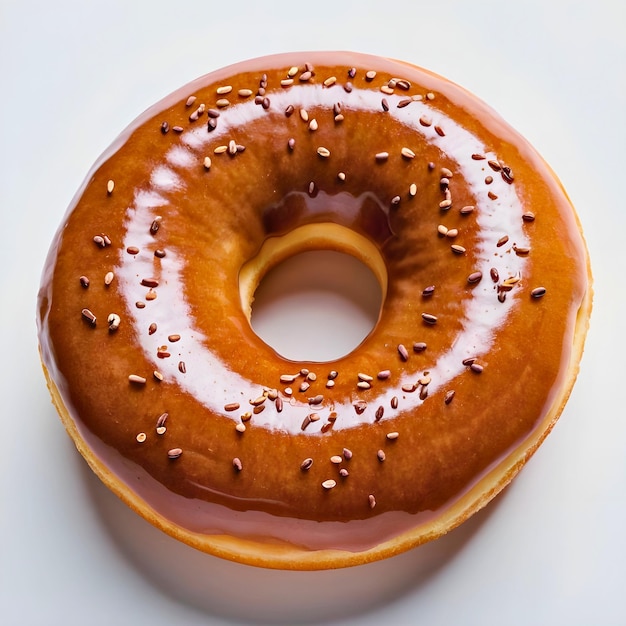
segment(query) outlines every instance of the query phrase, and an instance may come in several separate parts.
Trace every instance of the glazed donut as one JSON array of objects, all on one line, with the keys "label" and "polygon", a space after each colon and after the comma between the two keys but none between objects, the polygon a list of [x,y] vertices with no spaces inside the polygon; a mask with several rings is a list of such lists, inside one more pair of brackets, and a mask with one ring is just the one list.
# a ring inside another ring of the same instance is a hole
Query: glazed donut
[{"label": "glazed donut", "polygon": [[[405,63],[367,55],[327,52],[280,55],[248,61],[212,73],[187,85],[139,116],[98,160],[75,197],[53,241],[43,273],[38,300],[39,345],[47,383],[66,429],[93,470],[121,499],[158,528],[202,551],[244,563],[284,569],[320,569],[355,565],[393,555],[445,534],[482,507],[509,483],[547,435],[561,413],[578,372],[592,301],[590,264],[578,219],[558,179],[532,147],[481,101],[447,80]],[[299,252],[328,249],[354,256],[370,268],[380,284],[384,299],[376,327],[353,352],[331,362],[292,362],[280,356],[254,333],[250,321],[255,289],[269,270]]]}]

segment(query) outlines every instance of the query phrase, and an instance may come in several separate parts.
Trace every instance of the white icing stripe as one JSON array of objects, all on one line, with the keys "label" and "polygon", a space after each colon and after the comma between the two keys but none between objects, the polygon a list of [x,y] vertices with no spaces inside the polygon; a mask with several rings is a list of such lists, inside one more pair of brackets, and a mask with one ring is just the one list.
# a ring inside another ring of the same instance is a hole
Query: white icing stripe
[{"label": "white icing stripe", "polygon": [[[476,137],[424,101],[414,101],[407,107],[397,108],[400,97],[391,94],[387,99],[391,116],[435,145],[458,164],[454,175],[463,177],[478,200],[476,217],[480,230],[474,250],[477,256],[476,270],[485,276],[468,299],[462,333],[429,370],[432,380],[429,387],[431,393],[445,386],[465,369],[461,362],[468,357],[479,357],[490,349],[493,339],[493,330],[504,322],[512,307],[511,299],[501,303],[497,301],[489,275],[499,237],[505,232],[520,246],[529,245],[520,219],[523,211],[514,187],[495,174],[489,189],[498,196],[495,200],[487,199],[484,162],[471,159],[473,153],[484,154],[489,159],[497,160],[497,155],[484,153],[485,147]],[[133,262],[123,261],[115,272],[131,299],[127,307],[147,359],[168,379],[175,379],[182,389],[210,409],[239,421],[239,412],[228,413],[223,410],[225,404],[237,401],[244,407],[256,396],[264,385],[276,386],[279,381],[260,380],[254,386],[235,372],[226,369],[205,345],[205,338],[195,326],[190,307],[184,299],[185,290],[180,270],[185,262],[169,249],[168,256],[162,260],[158,291],[159,298],[169,303],[167,309],[151,302],[144,310],[135,308],[134,301],[144,298],[146,289],[139,284],[141,277],[152,276],[154,269],[152,255],[138,255]],[[134,244],[144,250],[154,243],[146,228],[153,216],[153,208],[167,206],[167,192],[179,190],[184,184],[174,169],[195,167],[199,164],[188,149],[199,151],[219,138],[230,139],[229,132],[268,114],[262,107],[249,100],[231,106],[221,112],[217,128],[209,134],[204,126],[195,126],[181,134],[180,139],[188,148],[173,146],[164,157],[169,166],[159,165],[152,172],[150,183],[154,191],[137,190],[133,206],[127,212],[127,232],[124,248]],[[336,91],[317,85],[302,85],[271,94],[272,109],[282,111],[291,103],[297,108],[332,107],[337,101]],[[298,403],[279,413],[268,409],[255,416],[255,425],[298,432],[303,419],[311,410],[307,403]],[[356,90],[339,98],[351,109],[371,111],[381,108],[381,95],[374,91]],[[521,275],[525,260],[515,254],[502,254],[497,258],[501,277]],[[362,423],[365,417],[373,419],[371,412],[359,416],[352,408],[335,406],[335,410],[343,409],[341,423],[336,423],[335,428],[351,427]],[[387,405],[402,384],[415,381],[395,381],[386,392],[381,384],[374,403]],[[408,409],[422,403],[417,393],[408,395],[399,409]],[[156,358],[158,347],[169,344],[171,358]],[[318,430],[324,422],[324,410],[320,410],[322,419],[309,427],[308,432]],[[193,376],[181,375],[177,364],[182,360]],[[158,332],[149,337],[146,329],[151,322],[157,322]],[[166,338],[171,332],[181,335],[180,341],[171,344]],[[425,128],[419,121],[424,114],[433,124]],[[434,131],[435,124],[445,130],[442,137]],[[411,148],[409,134],[407,147]]]}]

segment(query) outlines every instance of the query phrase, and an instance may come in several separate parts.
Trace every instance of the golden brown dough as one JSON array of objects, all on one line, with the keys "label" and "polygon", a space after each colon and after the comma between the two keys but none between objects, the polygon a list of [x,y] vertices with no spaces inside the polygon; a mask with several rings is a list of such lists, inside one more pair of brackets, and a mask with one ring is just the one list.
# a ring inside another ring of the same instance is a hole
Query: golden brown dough
[{"label": "golden brown dough", "polygon": [[[177,91],[141,115],[94,165],[56,234],[44,269],[38,303],[39,348],[53,401],[77,447],[100,478],[132,508],[172,536],[211,554],[260,566],[293,569],[342,567],[387,557],[437,537],[463,522],[507,485],[547,435],[564,407],[577,373],[591,308],[591,273],[576,214],[556,177],[528,143],[482,102],[452,83],[410,64],[344,52],[290,54],[252,60],[207,75]],[[258,338],[249,326],[250,308],[256,286],[268,270],[297,251],[330,249],[353,254],[371,268],[382,286],[384,302],[377,326],[355,351],[333,362],[288,362]]]}]

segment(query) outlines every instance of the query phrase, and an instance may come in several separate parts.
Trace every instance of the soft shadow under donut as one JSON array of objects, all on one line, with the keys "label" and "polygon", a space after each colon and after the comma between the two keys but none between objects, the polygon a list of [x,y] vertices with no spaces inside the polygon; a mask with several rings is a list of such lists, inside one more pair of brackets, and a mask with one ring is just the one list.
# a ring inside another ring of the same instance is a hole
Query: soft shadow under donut
[{"label": "soft shadow under donut", "polygon": [[459,554],[491,513],[500,497],[485,510],[479,512],[457,529],[435,541],[390,559],[356,567],[324,571],[282,571],[257,568],[224,560],[205,554],[171,538],[149,524],[127,507],[107,489],[77,456],[87,487],[105,531],[132,565],[146,580],[172,599],[228,621],[237,620],[261,624],[288,624],[321,623],[357,616],[384,606],[419,588]]}]

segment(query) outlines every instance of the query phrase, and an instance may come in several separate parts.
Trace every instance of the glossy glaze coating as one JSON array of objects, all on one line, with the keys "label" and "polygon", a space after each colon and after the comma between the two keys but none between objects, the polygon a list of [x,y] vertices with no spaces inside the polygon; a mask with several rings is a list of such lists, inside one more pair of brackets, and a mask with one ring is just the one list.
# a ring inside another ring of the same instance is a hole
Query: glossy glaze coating
[{"label": "glossy glaze coating", "polygon": [[[346,53],[308,53],[260,59],[230,67],[197,80],[150,109],[127,129],[92,169],[55,237],[43,275],[38,312],[41,354],[56,405],[81,452],[108,485],[149,520],[194,546],[231,558],[277,567],[329,567],[371,560],[420,543],[453,527],[495,495],[514,475],[557,420],[575,378],[591,300],[587,256],[574,211],[556,178],[532,148],[479,100],[441,78],[400,62]],[[286,362],[254,334],[249,325],[250,296],[264,273],[283,258],[301,250],[324,248],[349,252],[370,265],[384,286],[385,299],[378,325],[355,352],[330,363]],[[253,548],[238,549],[238,537]]]}]

